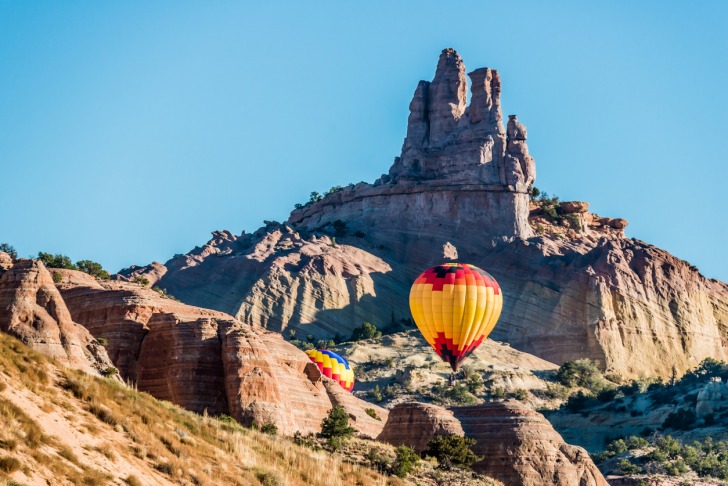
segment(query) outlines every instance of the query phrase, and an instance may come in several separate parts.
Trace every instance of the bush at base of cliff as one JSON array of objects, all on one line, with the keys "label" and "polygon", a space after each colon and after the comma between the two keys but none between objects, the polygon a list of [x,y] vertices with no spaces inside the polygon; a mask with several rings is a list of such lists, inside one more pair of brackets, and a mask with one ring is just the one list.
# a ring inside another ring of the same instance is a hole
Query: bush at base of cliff
[{"label": "bush at base of cliff", "polygon": [[381,330],[380,332],[375,325],[368,322],[364,322],[361,326],[354,329],[351,336],[350,340],[355,341],[378,338],[382,336]]},{"label": "bush at base of cliff", "polygon": [[349,416],[342,406],[336,405],[330,410],[328,416],[322,422],[322,426],[321,437],[325,438],[329,440],[329,445],[335,450],[341,448],[345,440],[353,436],[355,429],[349,426]]},{"label": "bush at base of cliff", "polygon": [[416,452],[411,448],[404,445],[400,445],[395,450],[396,458],[392,466],[392,473],[403,478],[413,471],[419,460],[420,459]]},{"label": "bush at base of cliff", "polygon": [[469,467],[474,463],[484,458],[476,455],[471,449],[476,443],[475,439],[454,435],[440,435],[428,442],[428,448],[423,453],[424,456],[430,456],[436,458],[441,468],[448,469],[454,466]]}]

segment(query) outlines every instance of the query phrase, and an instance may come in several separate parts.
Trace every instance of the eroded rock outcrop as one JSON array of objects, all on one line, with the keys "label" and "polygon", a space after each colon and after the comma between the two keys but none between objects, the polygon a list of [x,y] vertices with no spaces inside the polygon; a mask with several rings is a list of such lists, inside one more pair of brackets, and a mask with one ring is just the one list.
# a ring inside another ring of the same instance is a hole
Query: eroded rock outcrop
[{"label": "eroded rock outcrop", "polygon": [[464,435],[463,429],[459,421],[455,417],[452,411],[436,405],[421,403],[411,402],[397,405],[390,412],[385,426],[377,440],[395,445],[407,445],[420,453],[426,449],[429,441],[439,435]]},{"label": "eroded rock outcrop", "polygon": [[167,400],[199,413],[229,414],[245,425],[275,423],[280,433],[290,435],[297,431],[305,433],[320,431],[321,423],[333,405],[342,405],[352,418],[352,425],[362,434],[374,437],[379,434],[384,422],[373,419],[364,410],[373,407],[384,421],[388,417],[385,410],[362,401],[342,390],[340,386],[322,375],[305,353],[283,340],[281,334],[245,324],[222,312],[191,306],[163,296],[138,284],[121,281],[100,282],[83,273],[70,270],[56,270],[63,278],[58,285],[74,317],[97,337],[108,340],[108,349],[123,378],[135,383],[139,390],[147,392],[159,399]]},{"label": "eroded rock outcrop", "polygon": [[112,366],[106,352],[84,327],[75,324],[60,294],[54,284],[51,274],[40,261],[21,259],[0,274],[0,330],[16,337],[35,350],[53,358],[65,365],[96,374],[105,370]]},{"label": "eroded rock outcrop", "polygon": [[562,485],[607,486],[606,481],[584,449],[566,444],[543,416],[524,405],[512,400],[504,402],[493,402],[475,406],[454,408],[449,410],[433,405],[414,403],[400,404],[390,411],[389,419],[378,439],[395,445],[406,444],[420,451],[424,450],[428,441],[440,434],[464,435],[477,441],[472,450],[485,458],[474,464],[473,469],[510,485]]},{"label": "eroded rock outcrop", "polygon": [[407,298],[411,283],[423,269],[441,263],[444,246],[456,248],[459,260],[485,267],[499,282],[505,294],[503,313],[491,337],[554,363],[585,357],[597,360],[604,369],[632,377],[642,374],[668,377],[674,367],[679,374],[695,366],[706,357],[725,359],[728,336],[728,285],[703,278],[695,267],[643,242],[625,237],[626,220],[593,215],[585,202],[562,203],[558,216],[549,218],[530,200],[528,191],[536,170],[526,144],[527,128],[513,115],[504,128],[500,100],[501,80],[497,71],[486,67],[471,72],[471,102],[465,106],[466,75],[461,58],[451,49],[442,52],[433,82],[419,82],[411,106],[406,140],[389,173],[374,184],[361,183],[336,190],[322,199],[294,210],[286,224],[270,224],[252,234],[235,235],[221,230],[204,246],[146,271],[151,275],[162,275],[157,284],[185,302],[226,312],[243,321],[280,331],[298,327],[301,337],[311,334],[319,338],[345,337],[365,320],[382,328],[411,318]]}]

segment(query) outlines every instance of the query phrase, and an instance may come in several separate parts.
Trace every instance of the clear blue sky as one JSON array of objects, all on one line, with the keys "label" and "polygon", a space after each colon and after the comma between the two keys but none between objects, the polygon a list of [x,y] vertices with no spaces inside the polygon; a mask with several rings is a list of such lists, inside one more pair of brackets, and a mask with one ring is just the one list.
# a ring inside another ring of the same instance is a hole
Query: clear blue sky
[{"label": "clear blue sky", "polygon": [[254,230],[266,219],[284,220],[295,203],[306,201],[310,192],[361,180],[372,181],[388,169],[404,138],[410,98],[419,79],[431,79],[440,50],[452,46],[460,52],[469,70],[489,65],[502,73],[504,114],[516,114],[528,126],[530,150],[537,160],[537,186],[566,200],[587,200],[598,214],[629,219],[628,235],[653,243],[700,267],[706,276],[728,280],[726,196],[727,162],[723,143],[728,133],[728,1],[505,2],[341,2],[194,2],[0,1],[0,240],[13,244],[23,257],[43,250],[96,260],[114,272],[125,265],[163,261],[207,241],[213,229]]}]

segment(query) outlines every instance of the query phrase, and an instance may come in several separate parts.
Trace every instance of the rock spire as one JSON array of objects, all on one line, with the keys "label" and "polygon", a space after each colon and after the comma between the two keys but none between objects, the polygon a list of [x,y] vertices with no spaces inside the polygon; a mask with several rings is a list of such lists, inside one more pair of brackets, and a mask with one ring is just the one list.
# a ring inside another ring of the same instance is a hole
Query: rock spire
[{"label": "rock spire", "polygon": [[509,121],[508,129],[518,134],[511,137],[504,127],[500,100],[501,82],[498,72],[490,68],[480,68],[468,73],[471,81],[471,103],[466,107],[467,80],[465,67],[458,53],[453,49],[445,49],[441,53],[433,81],[419,81],[410,105],[407,134],[400,157],[396,158],[389,174],[380,179],[379,183],[396,183],[402,181],[444,180],[455,183],[475,183],[498,186],[507,186],[506,191],[527,192],[535,180],[535,164],[526,147],[526,128],[513,117]]}]

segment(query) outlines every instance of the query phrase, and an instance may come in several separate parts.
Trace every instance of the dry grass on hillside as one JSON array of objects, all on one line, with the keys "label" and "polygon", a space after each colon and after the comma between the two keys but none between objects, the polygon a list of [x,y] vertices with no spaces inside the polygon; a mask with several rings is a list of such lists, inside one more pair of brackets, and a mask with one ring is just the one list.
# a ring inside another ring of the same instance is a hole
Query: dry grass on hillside
[{"label": "dry grass on hillside", "polygon": [[204,485],[280,485],[351,484],[370,485],[403,484],[400,479],[384,476],[371,469],[346,462],[343,457],[298,446],[290,440],[243,428],[236,423],[194,414],[108,379],[95,378],[73,370],[65,369],[6,334],[0,334],[0,484],[154,485],[159,484]]}]

